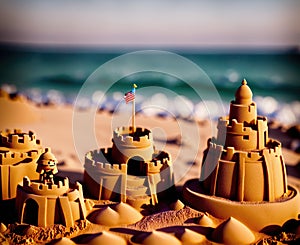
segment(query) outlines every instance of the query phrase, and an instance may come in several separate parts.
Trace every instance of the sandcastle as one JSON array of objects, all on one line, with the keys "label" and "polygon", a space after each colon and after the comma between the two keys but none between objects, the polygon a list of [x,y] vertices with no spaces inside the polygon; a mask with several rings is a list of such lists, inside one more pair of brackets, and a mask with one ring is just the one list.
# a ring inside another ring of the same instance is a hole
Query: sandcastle
[{"label": "sandcastle", "polygon": [[252,100],[252,90],[247,86],[247,82],[243,80],[242,84],[235,93],[235,100],[231,102],[229,116],[219,118],[218,125],[218,134],[216,139],[212,138],[208,143],[208,148],[204,154],[203,166],[201,172],[201,182],[198,180],[191,180],[186,183],[183,189],[183,197],[191,206],[201,211],[206,211],[217,217],[225,219],[231,216],[234,217],[254,230],[258,231],[270,225],[282,225],[289,219],[297,218],[300,210],[300,198],[298,190],[292,186],[288,186],[287,181],[286,169],[281,151],[281,142],[268,138],[268,133],[267,118],[262,116],[257,116],[256,104]]},{"label": "sandcastle", "polygon": [[126,202],[136,207],[140,207],[143,204],[150,204],[154,205],[158,203],[159,196],[165,194],[167,189],[173,186],[173,174],[171,158],[167,152],[155,150],[152,133],[150,130],[138,127],[134,131],[132,127],[120,127],[113,131],[113,146],[110,148],[91,151],[86,154],[85,161],[85,166],[84,181],[92,195],[97,199],[112,200]]},{"label": "sandcastle", "polygon": [[[18,214],[19,222],[24,223],[31,224],[36,226],[45,227],[55,224],[62,224],[68,227],[73,226],[77,220],[85,220],[86,214],[86,208],[81,184],[77,182],[71,189],[68,178],[64,177],[56,177],[52,176],[58,171],[53,164],[56,160],[49,148],[46,148],[44,154],[43,152],[35,165],[36,170],[41,174],[40,179],[31,180],[29,177],[25,176],[22,182],[17,186],[16,207]],[[40,171],[42,167],[46,171]],[[48,161],[50,168],[46,165]]]},{"label": "sandcastle", "polygon": [[18,129],[13,130],[2,131],[0,134],[0,172],[1,176],[0,181],[1,200],[8,200],[12,199],[16,197],[16,191],[18,183],[21,182],[24,176],[27,176],[32,179],[38,178],[39,174],[35,171],[36,169],[36,161],[39,157],[43,149],[40,140],[37,139],[35,134],[30,131],[26,133]]}]

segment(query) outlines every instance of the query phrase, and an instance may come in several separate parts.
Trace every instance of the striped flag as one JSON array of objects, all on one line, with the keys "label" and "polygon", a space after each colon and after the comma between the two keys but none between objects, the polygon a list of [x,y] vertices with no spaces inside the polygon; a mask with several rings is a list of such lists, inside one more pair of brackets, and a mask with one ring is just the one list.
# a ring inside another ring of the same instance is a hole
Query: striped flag
[{"label": "striped flag", "polygon": [[134,100],[135,98],[135,93],[132,91],[128,91],[130,92],[125,93],[124,100],[125,98],[126,104]]}]

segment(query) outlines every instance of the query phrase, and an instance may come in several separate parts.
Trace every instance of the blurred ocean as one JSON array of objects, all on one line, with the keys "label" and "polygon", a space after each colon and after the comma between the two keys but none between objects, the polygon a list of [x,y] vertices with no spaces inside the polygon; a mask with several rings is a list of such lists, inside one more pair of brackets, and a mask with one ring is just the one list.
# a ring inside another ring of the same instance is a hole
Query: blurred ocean
[{"label": "blurred ocean", "polygon": [[[224,102],[225,108],[234,97],[234,92],[245,77],[255,96],[254,100],[258,103],[259,114],[266,115],[288,123],[300,123],[300,81],[300,57],[298,53],[278,51],[258,52],[230,52],[177,50],[176,53],[192,61],[205,71],[214,84]],[[38,102],[49,100],[59,103],[67,102],[72,104],[84,82],[99,66],[112,59],[127,52],[120,51],[61,49],[42,49],[7,47],[0,47],[0,83],[1,87],[11,92],[18,91]],[[166,88],[183,97],[192,108],[196,116],[206,118],[200,114],[204,111],[198,98],[189,86],[184,82],[164,74],[149,74],[145,73],[144,76],[140,74],[134,74],[119,81],[105,94],[108,108],[113,110],[114,101],[122,99],[122,95],[130,89],[131,83],[137,82],[140,87],[154,86]],[[151,96],[156,100],[161,100],[164,104],[167,99],[172,102],[173,98],[158,92],[154,95],[140,94],[139,103]],[[100,80],[95,96],[103,94],[101,82]],[[201,89],[201,83],[194,80],[192,86]],[[86,98],[85,104],[93,103],[93,98]],[[140,62],[144,62],[142,56]],[[178,67],[179,72],[182,67]]]}]

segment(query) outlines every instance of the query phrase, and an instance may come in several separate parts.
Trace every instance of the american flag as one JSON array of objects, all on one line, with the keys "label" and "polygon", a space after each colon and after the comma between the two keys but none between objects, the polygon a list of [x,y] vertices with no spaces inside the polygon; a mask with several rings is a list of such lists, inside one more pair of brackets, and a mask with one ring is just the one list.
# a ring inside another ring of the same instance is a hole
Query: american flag
[{"label": "american flag", "polygon": [[124,98],[126,102],[126,104],[129,103],[129,102],[134,100],[135,98],[135,93],[131,91],[126,93],[125,94]]}]

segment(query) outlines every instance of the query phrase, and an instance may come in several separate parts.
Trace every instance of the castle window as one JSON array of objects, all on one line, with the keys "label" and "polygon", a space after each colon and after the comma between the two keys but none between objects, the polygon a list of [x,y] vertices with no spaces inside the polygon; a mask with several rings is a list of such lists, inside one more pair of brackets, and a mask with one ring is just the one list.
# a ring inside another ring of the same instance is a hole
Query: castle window
[{"label": "castle window", "polygon": [[243,139],[245,140],[249,140],[249,135],[243,135]]}]

